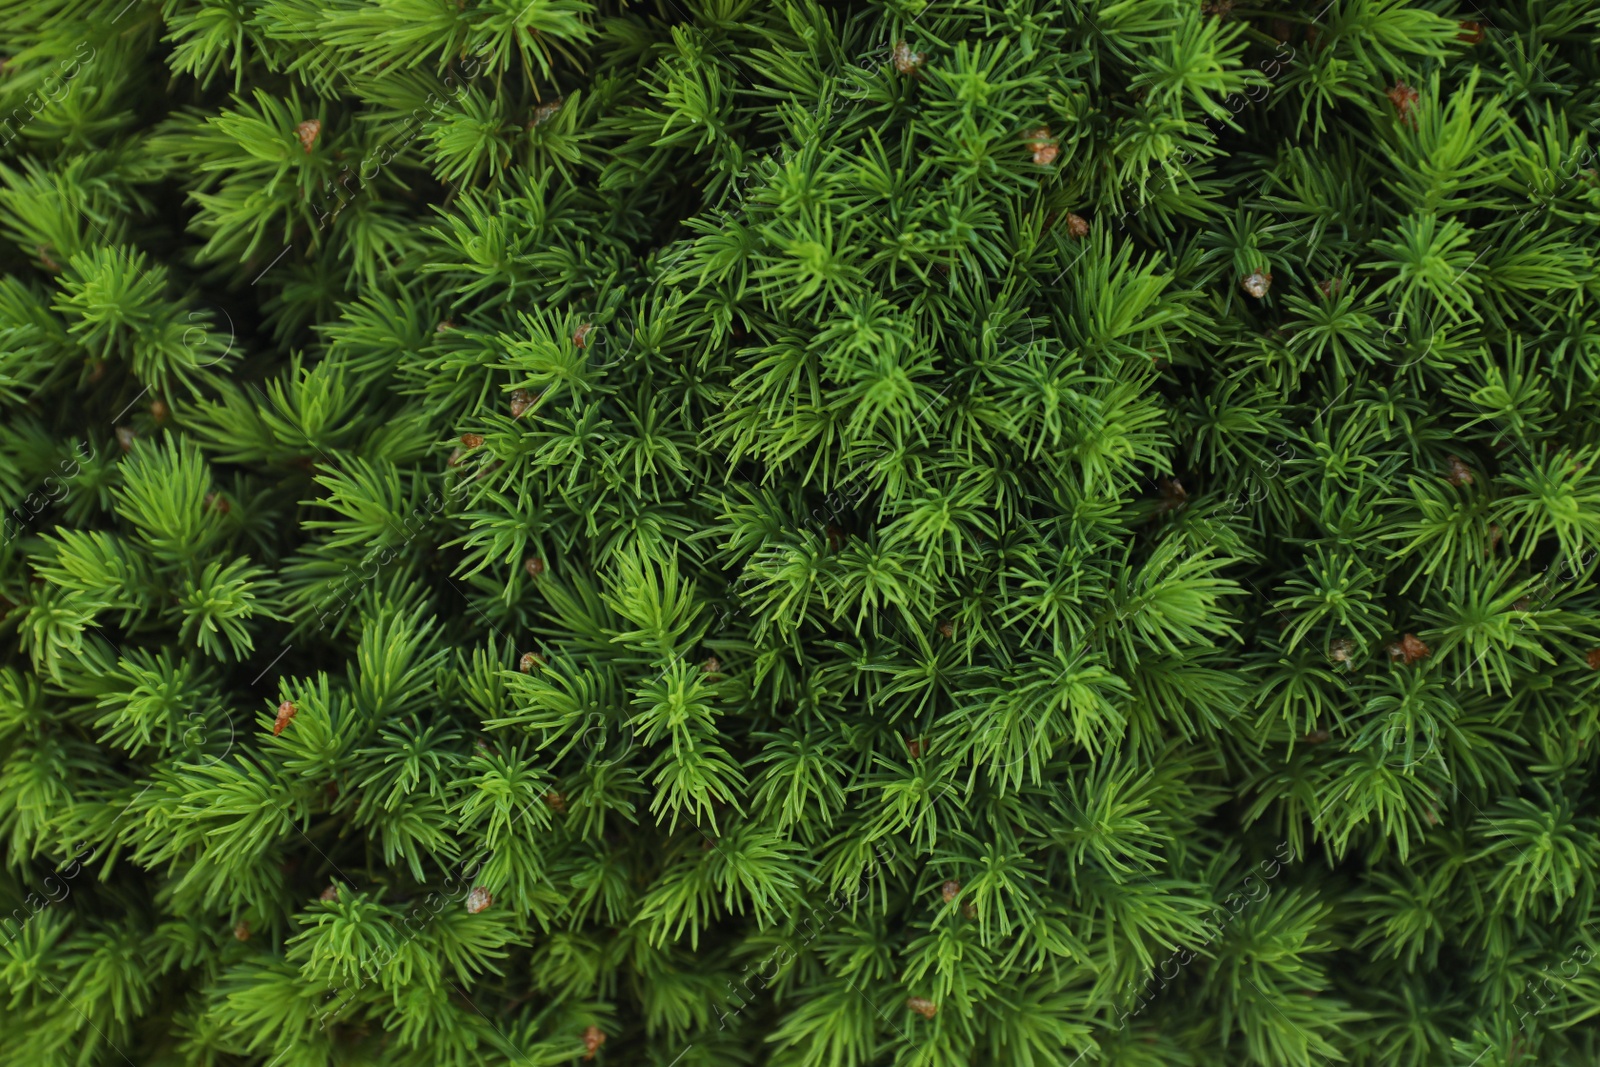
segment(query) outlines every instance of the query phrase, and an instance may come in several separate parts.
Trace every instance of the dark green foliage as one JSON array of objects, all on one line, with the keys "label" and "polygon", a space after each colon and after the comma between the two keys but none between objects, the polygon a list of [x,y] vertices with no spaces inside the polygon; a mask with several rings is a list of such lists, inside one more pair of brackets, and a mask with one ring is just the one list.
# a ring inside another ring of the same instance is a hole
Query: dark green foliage
[{"label": "dark green foliage", "polygon": [[0,505],[0,1064],[229,1067],[644,1064],[663,1066],[1523,1067],[1596,1063],[1600,713],[1600,326],[1599,13],[1590,0],[1278,2],[982,0],[28,0],[0,8]]}]

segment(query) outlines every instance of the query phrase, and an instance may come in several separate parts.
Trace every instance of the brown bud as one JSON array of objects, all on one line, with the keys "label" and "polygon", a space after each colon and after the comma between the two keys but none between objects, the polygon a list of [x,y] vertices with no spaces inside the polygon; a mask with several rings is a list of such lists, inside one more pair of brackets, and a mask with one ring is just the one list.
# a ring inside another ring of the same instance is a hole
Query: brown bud
[{"label": "brown bud", "polygon": [[563,100],[559,98],[540,105],[533,110],[531,119],[527,126],[528,130],[548,120],[560,110]]},{"label": "brown bud", "polygon": [[293,719],[297,713],[297,706],[292,702],[287,700],[280,703],[275,720],[273,730],[274,737],[280,735]]},{"label": "brown bud", "polygon": [[1025,137],[1032,152],[1032,159],[1035,164],[1046,166],[1054,163],[1059,155],[1059,147],[1051,138],[1050,127],[1044,126],[1028,132]]},{"label": "brown bud", "polygon": [[118,427],[115,432],[118,443],[124,452],[132,452],[137,435],[134,430],[128,427]]},{"label": "brown bud", "polygon": [[1481,24],[1475,21],[1463,21],[1459,23],[1459,27],[1462,32],[1458,35],[1457,40],[1466,44],[1475,45],[1482,42],[1485,36],[1484,30]]},{"label": "brown bud", "polygon": [[1160,514],[1175,510],[1183,506],[1187,500],[1187,491],[1178,478],[1162,478],[1159,483],[1162,499],[1159,509]]},{"label": "brown bud", "polygon": [[1066,224],[1068,236],[1073,239],[1082,239],[1090,233],[1090,227],[1088,221],[1075,213],[1067,213]]},{"label": "brown bud", "polygon": [[1344,638],[1338,638],[1330,643],[1329,652],[1331,659],[1341,663],[1349,663],[1355,651],[1355,645],[1351,640]]},{"label": "brown bud", "polygon": [[337,886],[331,884],[323,890],[319,896],[319,900],[323,902],[337,902],[340,898],[340,892]]},{"label": "brown bud", "polygon": [[572,339],[575,346],[581,349],[587,347],[587,339],[593,329],[593,325],[589,323],[583,323],[577,327],[573,335]]},{"label": "brown bud", "polygon": [[546,794],[543,798],[548,806],[556,812],[564,814],[567,810],[567,804],[565,796],[559,792],[552,792]]},{"label": "brown bud", "polygon": [[1394,87],[1388,91],[1387,95],[1393,105],[1402,124],[1410,124],[1415,129],[1416,121],[1414,111],[1420,98],[1419,92],[1402,81],[1397,81]]},{"label": "brown bud", "polygon": [[247,921],[240,920],[234,928],[233,934],[237,940],[242,942],[248,941],[251,935],[250,927]]},{"label": "brown bud", "polygon": [[44,267],[52,272],[59,273],[61,268],[50,255],[49,245],[40,245],[36,247],[36,253]]},{"label": "brown bud", "polygon": [[1448,461],[1449,471],[1446,479],[1454,486],[1471,486],[1474,482],[1474,477],[1469,469],[1457,456],[1451,456]]},{"label": "brown bud", "polygon": [[459,440],[462,446],[469,451],[479,448],[484,444],[484,440],[483,436],[473,433],[462,434]]},{"label": "brown bud", "polygon": [[947,639],[952,639],[955,631],[953,623],[947,620],[939,622],[936,629],[939,635]]},{"label": "brown bud", "polygon": [[1531,598],[1526,595],[1517,599],[1512,606],[1513,610],[1520,612],[1527,612],[1533,610],[1533,603]]},{"label": "brown bud", "polygon": [[925,750],[925,746],[923,740],[919,739],[912,739],[908,744],[908,750],[910,758],[914,759],[918,759],[922,757]]},{"label": "brown bud", "polygon": [[300,142],[306,154],[310,154],[321,132],[321,124],[319,120],[305,120],[297,125],[296,132]]},{"label": "brown bud", "polygon": [[479,914],[491,906],[493,902],[492,894],[485,888],[481,886],[476,886],[469,892],[466,903],[466,909],[469,914]]},{"label": "brown bud", "polygon": [[204,501],[205,507],[218,513],[225,514],[231,512],[231,504],[219,493],[214,491],[207,494]]},{"label": "brown bud", "polygon": [[605,1034],[598,1026],[590,1025],[584,1030],[583,1037],[586,1053],[583,1058],[587,1060],[592,1060],[599,1049],[603,1046],[607,1039]]},{"label": "brown bud", "polygon": [[946,903],[952,902],[957,896],[962,888],[960,882],[953,880],[948,880],[941,887],[941,894],[942,900]]},{"label": "brown bud", "polygon": [[702,665],[703,674],[709,677],[717,677],[721,676],[722,670],[722,665],[720,659],[714,655],[707,658]]},{"label": "brown bud", "polygon": [[520,418],[534,403],[534,399],[526,389],[517,389],[510,394],[510,408],[513,419]]},{"label": "brown bud", "polygon": [[1331,298],[1338,295],[1342,292],[1342,279],[1336,278],[1321,281],[1316,284],[1319,291],[1324,298]]},{"label": "brown bud", "polygon": [[546,566],[541,557],[528,557],[524,563],[524,568],[529,577],[536,580],[542,576],[546,571]]},{"label": "brown bud", "polygon": [[937,1014],[938,1008],[931,1000],[919,997],[910,997],[906,1002],[907,1008],[925,1018],[930,1020]]},{"label": "brown bud", "polygon": [[519,661],[519,670],[525,674],[531,674],[535,666],[543,666],[546,662],[542,656],[535,652],[527,652],[522,655]]},{"label": "brown bud", "polygon": [[1596,648],[1588,653],[1585,661],[1588,667],[1593,670],[1600,670],[1600,648]]},{"label": "brown bud", "polygon": [[1398,641],[1388,646],[1388,650],[1391,660],[1399,661],[1406,665],[1410,665],[1432,654],[1428,646],[1413,634],[1407,633]]},{"label": "brown bud", "polygon": [[925,54],[920,52],[914,52],[904,40],[894,42],[892,53],[892,64],[897,72],[904,75],[915,73],[923,64],[926,58]]},{"label": "brown bud", "polygon": [[1302,740],[1308,744],[1319,744],[1326,743],[1331,737],[1331,733],[1325,729],[1320,729],[1307,734]]},{"label": "brown bud", "polygon": [[1241,279],[1241,288],[1250,296],[1258,300],[1264,298],[1270,288],[1272,281],[1271,272],[1255,271]]},{"label": "brown bud", "polygon": [[445,319],[437,325],[435,331],[436,335],[452,330],[456,327],[452,319]]},{"label": "brown bud", "polygon": [[167,404],[162,400],[158,398],[151,403],[150,412],[154,420],[159,423],[164,421],[170,416],[170,410]]}]

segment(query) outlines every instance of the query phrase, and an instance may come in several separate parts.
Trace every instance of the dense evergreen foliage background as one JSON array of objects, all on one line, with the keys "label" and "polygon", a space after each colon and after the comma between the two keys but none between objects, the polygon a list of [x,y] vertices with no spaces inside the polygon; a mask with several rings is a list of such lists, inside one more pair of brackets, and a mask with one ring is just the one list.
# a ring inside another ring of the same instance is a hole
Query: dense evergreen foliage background
[{"label": "dense evergreen foliage background", "polygon": [[505,1065],[1210,1067],[1593,1065],[1600,1056],[1597,945],[1600,474],[1599,7],[1591,0],[1314,0],[160,0],[5,0],[0,119],[0,1064],[244,1067]]}]

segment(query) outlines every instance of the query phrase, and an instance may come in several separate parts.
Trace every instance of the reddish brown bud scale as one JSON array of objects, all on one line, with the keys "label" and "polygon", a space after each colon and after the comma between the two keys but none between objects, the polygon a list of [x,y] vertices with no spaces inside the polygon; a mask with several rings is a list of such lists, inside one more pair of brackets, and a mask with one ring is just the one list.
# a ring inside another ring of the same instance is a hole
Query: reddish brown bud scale
[{"label": "reddish brown bud scale", "polygon": [[290,723],[297,713],[297,706],[292,702],[287,700],[280,703],[273,728],[274,736],[281,735],[283,731]]},{"label": "reddish brown bud scale", "polygon": [[583,1059],[592,1060],[597,1052],[605,1043],[607,1039],[605,1034],[598,1026],[590,1025],[584,1030],[583,1039],[586,1051]]},{"label": "reddish brown bud scale", "polygon": [[926,55],[921,52],[914,52],[904,40],[895,41],[892,50],[892,63],[896,71],[903,75],[916,73],[926,60]]},{"label": "reddish brown bud scale", "polygon": [[1398,641],[1387,647],[1391,659],[1408,666],[1431,655],[1431,649],[1414,634],[1407,633]]},{"label": "reddish brown bud scale", "polygon": [[1047,166],[1054,163],[1059,155],[1059,147],[1051,137],[1051,132],[1048,126],[1042,126],[1028,132],[1024,136],[1032,153],[1033,162],[1038,165]]},{"label": "reddish brown bud scale", "polygon": [[296,134],[305,153],[310,154],[319,137],[321,130],[321,124],[319,120],[312,119],[303,121],[296,126]]},{"label": "reddish brown bud scale", "polygon": [[1416,110],[1420,96],[1419,92],[1402,81],[1397,81],[1394,87],[1388,91],[1387,96],[1395,108],[1401,123],[1416,128]]},{"label": "reddish brown bud scale", "polygon": [[937,1014],[938,1008],[936,1004],[927,998],[917,997],[910,997],[906,1002],[907,1008],[927,1019],[931,1020]]},{"label": "reddish brown bud scale", "polygon": [[466,909],[469,914],[479,914],[491,906],[493,902],[492,894],[485,888],[481,886],[476,886],[469,892],[466,903]]}]

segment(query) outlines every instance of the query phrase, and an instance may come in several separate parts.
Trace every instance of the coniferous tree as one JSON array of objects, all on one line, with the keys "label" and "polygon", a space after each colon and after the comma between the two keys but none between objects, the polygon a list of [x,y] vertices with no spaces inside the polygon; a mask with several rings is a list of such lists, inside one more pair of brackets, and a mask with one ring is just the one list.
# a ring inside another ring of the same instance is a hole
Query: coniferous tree
[{"label": "coniferous tree", "polygon": [[33,0],[0,6],[0,843],[0,1065],[290,1067],[624,1063],[676,1067],[1210,1067],[1578,1067],[1600,1057],[1600,815],[1595,794],[1600,727],[1600,270],[1600,10],[1589,0],[1523,0],[1487,8],[1431,0],[437,0]]}]

